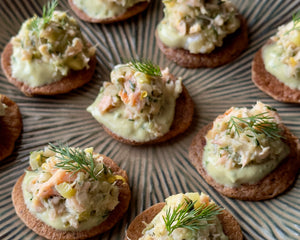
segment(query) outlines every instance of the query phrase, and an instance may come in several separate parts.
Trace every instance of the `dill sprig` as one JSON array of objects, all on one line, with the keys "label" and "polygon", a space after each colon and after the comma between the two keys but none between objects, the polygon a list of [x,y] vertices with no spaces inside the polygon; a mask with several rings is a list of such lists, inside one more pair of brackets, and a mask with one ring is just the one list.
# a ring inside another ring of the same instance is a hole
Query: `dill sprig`
[{"label": "dill sprig", "polygon": [[192,201],[185,200],[186,202],[185,207],[183,203],[177,206],[179,207],[173,209],[169,208],[166,211],[166,215],[163,219],[169,236],[176,228],[185,228],[194,231],[200,228],[200,227],[204,227],[208,225],[207,221],[211,220],[215,216],[221,213],[222,209],[218,207],[218,206],[214,204],[210,204],[206,206],[205,203],[198,208],[196,210],[194,206],[197,201],[192,202]]},{"label": "dill sprig", "polygon": [[160,68],[158,65],[156,65],[149,60],[142,60],[132,59],[130,60],[129,61],[129,65],[135,70],[151,76],[162,76]]},{"label": "dill sprig", "polygon": [[293,14],[292,17],[293,25],[292,29],[291,29],[284,34],[287,34],[294,30],[300,30],[300,9],[299,11]]},{"label": "dill sprig", "polygon": [[93,179],[97,180],[97,177],[95,175],[95,165],[92,153],[87,153],[77,148],[71,148],[67,146],[63,146],[63,145],[56,146],[50,143],[49,144],[49,149],[54,152],[57,153],[57,157],[62,161],[55,164],[56,168],[61,168],[67,171],[75,173],[80,171],[84,171],[88,173]]},{"label": "dill sprig", "polygon": [[33,19],[30,23],[30,27],[32,31],[33,29],[33,31],[38,33],[39,31],[40,18],[39,17],[35,15]]},{"label": "dill sprig", "polygon": [[262,113],[248,117],[244,117],[240,118],[235,116],[231,116],[230,120],[229,120],[227,128],[229,132],[229,134],[232,130],[239,135],[242,132],[246,130],[250,130],[253,134],[254,136],[247,135],[250,137],[255,137],[256,139],[257,144],[259,145],[258,136],[258,134],[264,134],[268,137],[273,139],[284,138],[281,134],[281,130],[278,126],[278,124],[274,121],[274,118],[268,115],[268,112],[264,112]]},{"label": "dill sprig", "polygon": [[45,4],[43,7],[43,12],[42,17],[39,17],[35,15],[33,20],[31,21],[30,25],[32,30],[38,32],[39,32],[40,29],[44,27],[45,24],[49,23],[53,15],[54,11],[58,4],[58,1],[56,0],[51,1],[53,2],[48,2],[46,6]]}]

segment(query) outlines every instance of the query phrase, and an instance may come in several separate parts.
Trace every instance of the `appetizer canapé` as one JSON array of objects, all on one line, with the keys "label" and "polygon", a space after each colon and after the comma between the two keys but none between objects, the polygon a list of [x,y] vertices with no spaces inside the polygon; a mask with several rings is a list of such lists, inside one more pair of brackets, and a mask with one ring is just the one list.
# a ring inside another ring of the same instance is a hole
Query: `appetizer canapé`
[{"label": "appetizer canap\u00e9", "polygon": [[191,123],[193,112],[193,103],[187,91],[181,82],[181,78],[177,78],[169,73],[168,67],[161,72],[160,68],[149,61],[142,61],[132,60],[131,62],[115,66],[111,73],[111,82],[105,82],[98,96],[93,104],[87,109],[103,126],[108,133],[118,140],[126,143],[136,145],[148,143],[153,143],[165,141],[170,138],[185,131]]},{"label": "appetizer canap\u00e9", "polygon": [[25,174],[21,176],[14,187],[12,194],[13,204],[18,215],[25,224],[39,235],[51,239],[84,239],[97,235],[106,231],[113,227],[121,218],[127,210],[131,196],[126,172],[122,170],[109,158],[103,155],[93,152],[93,148],[87,148],[83,150],[66,146],[56,146],[51,144],[42,151],[35,151],[30,154],[30,167]]},{"label": "appetizer canap\u00e9", "polygon": [[15,142],[20,135],[22,128],[22,118],[18,107],[16,103],[7,97],[7,96],[0,94],[0,150],[0,161],[4,159],[10,155],[13,151],[15,143]]},{"label": "appetizer canap\u00e9", "polygon": [[68,0],[71,8],[76,13],[78,17],[85,21],[89,22],[100,23],[110,23],[124,20],[129,18],[145,10],[149,4],[150,0],[95,0],[91,1],[83,0]]},{"label": "appetizer canap\u00e9", "polygon": [[279,27],[277,32],[255,55],[252,65],[252,79],[256,86],[266,93],[274,98],[274,99],[285,102],[291,102],[300,103],[300,11],[293,16],[293,20],[285,25]]},{"label": "appetizer canap\u00e9", "polygon": [[202,239],[239,240],[243,239],[242,233],[239,225],[230,213],[225,210],[220,208],[212,201],[210,199],[208,195],[201,193],[193,192],[191,193],[179,194],[168,197],[164,203],[159,203],[149,208],[136,217],[130,225],[127,231],[125,240],[174,240],[178,239],[193,240]]},{"label": "appetizer canap\u00e9", "polygon": [[192,68],[201,67],[216,67],[227,63],[238,57],[241,53],[248,45],[247,28],[245,21],[238,12],[230,1],[208,0],[201,1],[181,0],[167,0],[163,2],[165,6],[164,11],[165,15],[163,19],[157,27],[156,36],[160,49],[165,53],[168,58],[174,61],[179,65]]},{"label": "appetizer canap\u00e9", "polygon": [[193,163],[204,179],[218,191],[226,196],[246,200],[260,200],[272,198],[286,190],[295,180],[300,164],[299,142],[281,122],[278,115],[274,109],[258,101],[255,106],[249,110],[245,108],[231,108],[222,115],[218,116],[215,121],[202,129],[200,131],[194,139],[190,148],[190,158]]},{"label": "appetizer canap\u00e9", "polygon": [[18,87],[24,94],[29,96],[40,95],[51,95],[65,93],[81,86],[90,80],[94,72],[96,62],[95,55],[95,48],[90,45],[84,38],[81,32],[78,24],[74,18],[68,16],[66,12],[55,11],[58,2],[54,1],[43,8],[43,17],[35,16],[25,21],[22,26],[19,32],[6,46],[3,52],[1,61],[3,70],[9,81]]}]

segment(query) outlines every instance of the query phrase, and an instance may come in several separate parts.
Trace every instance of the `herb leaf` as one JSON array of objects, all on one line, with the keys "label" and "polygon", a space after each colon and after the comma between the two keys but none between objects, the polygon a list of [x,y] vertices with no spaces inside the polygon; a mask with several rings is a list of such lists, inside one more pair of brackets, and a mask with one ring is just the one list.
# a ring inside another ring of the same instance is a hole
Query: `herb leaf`
[{"label": "herb leaf", "polygon": [[149,60],[140,60],[132,59],[130,60],[129,61],[129,65],[135,70],[151,76],[162,76],[161,71],[159,66],[154,64]]},{"label": "herb leaf", "polygon": [[33,31],[39,32],[40,29],[44,27],[45,24],[49,23],[53,15],[53,13],[58,4],[58,1],[56,0],[51,1],[53,2],[48,2],[48,4],[43,6],[43,12],[42,17],[34,16],[33,20],[31,21],[30,26]]},{"label": "herb leaf", "polygon": [[229,121],[227,127],[229,134],[232,130],[238,135],[245,130],[249,130],[255,135],[252,137],[256,137],[256,141],[259,143],[258,138],[257,140],[258,134],[264,134],[268,137],[274,139],[282,138],[284,137],[280,134],[281,132],[281,128],[280,130],[277,123],[273,121],[275,119],[272,117],[267,115],[268,113],[269,112],[264,112],[253,116],[241,118],[233,116],[232,115]]},{"label": "herb leaf", "polygon": [[287,34],[294,30],[300,30],[300,9],[299,11],[293,14],[292,17],[293,24],[293,28],[286,32],[285,34]]},{"label": "herb leaf", "polygon": [[54,152],[58,154],[57,157],[62,161],[55,164],[56,168],[61,168],[67,171],[76,173],[76,172],[80,171],[84,171],[88,173],[93,179],[97,180],[97,178],[94,173],[95,169],[95,165],[92,153],[87,153],[82,150],[75,148],[71,148],[67,146],[63,146],[63,145],[56,146],[50,143],[49,144],[49,149]]},{"label": "herb leaf", "polygon": [[163,219],[169,236],[176,228],[185,228],[194,231],[209,224],[205,221],[211,220],[215,216],[221,213],[222,209],[220,209],[216,204],[212,204],[205,206],[205,204],[201,205],[199,208],[195,209],[194,206],[196,202],[186,200],[186,205],[182,204],[178,205],[178,207],[173,209],[169,208],[166,211],[166,215]]},{"label": "herb leaf", "polygon": [[53,13],[58,4],[57,0],[53,0],[52,2],[48,2],[47,6],[44,5],[43,8],[43,14],[42,16],[44,24],[47,24],[51,19],[53,15]]}]

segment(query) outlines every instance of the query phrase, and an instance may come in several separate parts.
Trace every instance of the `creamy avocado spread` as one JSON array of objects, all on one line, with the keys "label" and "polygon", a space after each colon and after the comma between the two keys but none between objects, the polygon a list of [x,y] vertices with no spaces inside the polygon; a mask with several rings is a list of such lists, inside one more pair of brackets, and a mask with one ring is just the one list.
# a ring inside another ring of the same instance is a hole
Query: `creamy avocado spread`
[{"label": "creamy avocado spread", "polygon": [[[148,223],[143,231],[143,236],[138,239],[141,240],[209,240],[213,239],[220,240],[227,240],[228,238],[223,232],[222,226],[217,216],[219,212],[217,207],[214,202],[212,202],[206,194],[194,192],[174,195],[167,198],[165,207],[159,212],[149,224]],[[209,206],[214,206],[215,214],[211,214],[211,217],[206,217],[204,215],[202,219],[196,217],[198,211],[200,215],[200,211]],[[192,229],[188,223],[184,224],[179,218],[179,214],[184,214],[185,219],[188,219],[198,226]],[[174,227],[175,224],[183,226],[178,228]],[[166,215],[174,216],[173,220]]]},{"label": "creamy avocado spread", "polygon": [[[136,69],[131,62],[127,64],[122,64],[115,66],[111,73],[111,82],[105,82],[98,96],[94,102],[87,110],[101,123],[117,135],[127,139],[139,142],[145,142],[161,136],[168,132],[173,121],[175,110],[176,99],[182,91],[181,78],[177,79],[169,73],[167,68],[161,72],[158,67],[158,74],[144,72],[142,69]],[[148,63],[141,63],[135,62],[135,64],[142,66],[153,66]]]},{"label": "creamy avocado spread", "polygon": [[163,2],[165,6],[164,11],[165,15],[163,19],[159,24],[157,28],[159,39],[167,46],[173,48],[183,48],[193,53],[199,53],[206,54],[212,52],[217,47],[221,47],[223,43],[223,39],[228,35],[236,31],[240,26],[240,22],[237,11],[230,1],[210,0],[199,1],[187,0],[165,0]]},{"label": "creamy avocado spread", "polygon": [[103,158],[101,155],[94,153],[92,148],[88,148],[83,150],[63,146],[57,147],[50,145],[45,150],[35,151],[30,154],[30,162],[31,170],[27,170],[22,185],[23,194],[26,206],[33,215],[55,229],[70,231],[78,231],[87,230],[99,224],[105,220],[118,203],[119,188],[115,184],[117,179],[123,180],[121,176],[113,174],[111,170],[103,163]]},{"label": "creamy avocado spread", "polygon": [[292,21],[285,25],[279,27],[278,31],[275,36],[271,37],[272,43],[264,46],[262,50],[262,55],[266,70],[273,75],[280,81],[286,85],[293,89],[300,89],[300,23],[296,23]]},{"label": "creamy avocado spread", "polygon": [[18,35],[12,38],[11,42],[13,46],[13,52],[11,59],[12,76],[19,81],[23,82],[31,87],[39,87],[59,80],[68,74],[70,70],[81,70],[85,68],[89,68],[88,64],[91,56],[95,55],[95,48],[90,46],[84,38],[81,32],[78,24],[74,18],[68,16],[66,12],[56,11],[52,8],[53,12],[49,11],[45,16],[41,17],[34,16],[23,23]]},{"label": "creamy avocado spread", "polygon": [[73,0],[74,5],[75,5],[89,16],[89,17],[97,19],[101,19],[119,16],[126,12],[127,9],[140,2],[147,1],[149,0],[95,0],[91,1],[81,0]]},{"label": "creamy avocado spread", "polygon": [[289,147],[282,140],[282,131],[278,124],[280,123],[278,115],[272,108],[258,101],[254,107],[249,110],[245,108],[231,108],[222,115],[221,115],[214,121],[212,129],[210,129],[205,137],[206,141],[203,157],[203,166],[207,172],[217,183],[231,187],[236,187],[245,183],[253,184],[259,181],[276,168],[279,164],[289,153]]}]

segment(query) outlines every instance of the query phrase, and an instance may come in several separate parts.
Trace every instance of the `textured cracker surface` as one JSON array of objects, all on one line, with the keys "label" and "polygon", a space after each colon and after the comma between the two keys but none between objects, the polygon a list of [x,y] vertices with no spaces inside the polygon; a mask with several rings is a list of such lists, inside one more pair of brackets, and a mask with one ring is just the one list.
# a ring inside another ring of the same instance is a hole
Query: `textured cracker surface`
[{"label": "textured cracker surface", "polygon": [[20,135],[22,128],[22,118],[18,107],[17,104],[6,96],[0,94],[0,103],[3,103],[7,105],[7,107],[5,110],[5,114],[4,116],[0,116],[0,136],[1,134],[0,141],[0,161],[4,159],[10,155],[13,152],[14,148],[15,141],[17,140]]},{"label": "textured cracker surface", "polygon": [[[257,87],[264,92],[278,101],[294,103],[300,103],[300,90],[298,89],[292,89],[286,85],[282,82],[281,82],[273,75],[268,72],[265,68],[264,62],[262,56],[262,49],[260,49],[255,55],[252,64],[252,80]],[[268,41],[267,44],[272,44],[272,41]]]},{"label": "textured cracker surface", "polygon": [[218,47],[208,54],[194,54],[182,48],[171,48],[163,44],[160,40],[156,31],[156,38],[158,46],[163,53],[171,60],[175,62],[179,65],[183,67],[190,68],[196,68],[205,67],[212,68],[220,66],[229,63],[235,59],[247,48],[248,44],[248,37],[247,24],[245,19],[240,15],[239,16],[241,23],[241,27],[234,33],[229,35],[224,39],[222,47]]},{"label": "textured cracker surface", "polygon": [[255,184],[243,184],[239,187],[227,187],[218,183],[210,176],[208,174],[202,164],[204,148],[206,144],[205,136],[208,131],[212,127],[212,123],[211,123],[200,130],[193,140],[189,150],[189,157],[191,161],[201,175],[206,181],[209,184],[222,194],[228,197],[244,200],[256,201],[260,200],[271,199],[287,190],[293,183],[297,175],[300,164],[300,151],[299,140],[286,128],[282,124],[284,140],[290,147],[290,154],[281,162],[279,166],[264,178]]},{"label": "textured cracker surface", "polygon": [[20,177],[13,188],[12,195],[13,204],[15,208],[17,214],[25,224],[28,227],[38,234],[48,239],[59,239],[63,240],[72,239],[84,239],[92,237],[107,231],[113,227],[124,215],[128,208],[131,197],[131,192],[128,183],[128,178],[126,172],[118,167],[111,159],[103,155],[101,155],[104,159],[104,163],[116,174],[121,175],[127,182],[123,184],[122,180],[118,180],[116,185],[119,187],[119,203],[116,207],[110,214],[106,220],[99,225],[94,227],[89,230],[79,231],[63,231],[54,229],[37,218],[29,212],[24,201],[22,189],[22,183],[25,173]]},{"label": "textured cracker surface", "polygon": [[104,23],[102,24],[112,23],[125,20],[143,11],[148,7],[149,3],[148,1],[142,2],[140,2],[129,8],[123,14],[113,17],[97,19],[98,18],[93,18],[89,17],[86,13],[77,7],[73,2],[73,0],[68,0],[69,4],[71,8],[75,13],[78,17],[84,21],[95,23]]},{"label": "textured cracker surface", "polygon": [[89,64],[89,69],[84,68],[83,70],[77,71],[70,71],[70,73],[59,81],[38,87],[31,87],[24,83],[19,81],[15,78],[12,77],[11,61],[10,61],[13,51],[13,47],[11,43],[8,43],[5,47],[2,54],[1,58],[1,62],[2,68],[9,82],[13,84],[21,90],[24,94],[28,96],[43,95],[54,95],[59,94],[66,93],[81,86],[90,81],[94,73],[96,65],[96,56],[91,57]]},{"label": "textured cracker surface", "polygon": [[176,102],[175,113],[174,119],[169,131],[164,135],[160,137],[150,141],[146,142],[138,142],[127,139],[124,138],[117,135],[111,131],[103,125],[102,126],[105,131],[115,139],[121,142],[132,145],[154,144],[164,142],[184,132],[189,127],[192,122],[194,110],[194,105],[193,101],[188,92],[186,88],[183,86],[181,95],[177,98]]},{"label": "textured cracker surface", "polygon": [[[127,230],[125,240],[137,240],[142,236],[142,232],[145,227],[144,221],[146,223],[150,223],[154,217],[158,214],[165,205],[165,203],[158,203],[145,210],[132,221]],[[222,214],[218,215],[218,217],[222,225],[224,233],[228,236],[229,240],[242,240],[243,238],[242,232],[239,224],[229,212],[225,210],[223,210]]]}]

